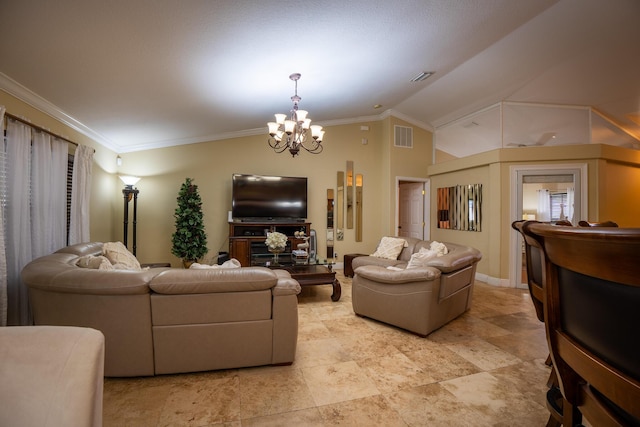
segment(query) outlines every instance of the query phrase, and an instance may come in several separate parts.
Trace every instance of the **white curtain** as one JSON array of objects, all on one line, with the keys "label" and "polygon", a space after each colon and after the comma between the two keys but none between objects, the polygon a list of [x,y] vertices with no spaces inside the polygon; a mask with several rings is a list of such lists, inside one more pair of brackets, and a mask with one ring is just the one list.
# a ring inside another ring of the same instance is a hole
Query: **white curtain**
[{"label": "white curtain", "polygon": [[31,236],[30,208],[31,142],[31,128],[13,120],[8,120],[6,134],[7,132],[6,154],[7,166],[7,187],[5,212],[6,234],[5,238],[7,261],[7,294],[8,306],[7,325],[25,325],[30,323],[30,316],[27,289],[21,285],[20,276],[21,269],[32,259]]},{"label": "white curtain", "polygon": [[66,245],[66,179],[68,164],[68,143],[51,136],[43,132],[33,132],[32,153],[31,202],[32,258],[36,258],[56,251]]},{"label": "white curtain", "polygon": [[[0,195],[1,199],[0,212],[0,326],[7,326],[7,268],[5,244],[4,210],[1,205],[5,205],[5,198],[7,186],[6,179],[5,142],[4,138],[0,148]],[[4,136],[4,115],[6,110],[4,106],[0,106],[0,130]]]},{"label": "white curtain", "polygon": [[540,221],[551,221],[551,211],[549,191],[545,189],[540,189],[542,190],[537,190],[538,198],[537,219]]},{"label": "white curtain", "polygon": [[4,223],[4,235],[0,245],[6,257],[6,300],[3,323],[7,325],[28,325],[32,323],[27,289],[22,283],[20,276],[23,267],[32,260],[65,246],[66,242],[66,173],[68,161],[68,143],[54,138],[45,133],[34,130],[29,126],[12,119],[7,119],[6,140],[2,147],[6,166],[2,184],[2,212]]},{"label": "white curtain", "polygon": [[69,244],[81,243],[90,241],[89,212],[91,181],[94,149],[86,146],[79,145],[76,150],[74,157],[73,173],[72,180],[72,193],[70,223],[69,238]]}]

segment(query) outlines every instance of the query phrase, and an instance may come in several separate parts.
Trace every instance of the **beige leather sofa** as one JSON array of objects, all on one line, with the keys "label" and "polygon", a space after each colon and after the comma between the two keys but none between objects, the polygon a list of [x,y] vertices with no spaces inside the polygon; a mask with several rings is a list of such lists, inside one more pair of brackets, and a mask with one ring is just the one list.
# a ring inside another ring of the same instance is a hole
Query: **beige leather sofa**
[{"label": "beige leather sofa", "polygon": [[[352,284],[352,301],[354,312],[359,315],[381,321],[413,332],[421,336],[425,336],[462,314],[471,307],[476,267],[481,258],[481,253],[474,248],[445,242],[449,254],[430,259],[425,266],[406,269],[411,256],[422,248],[429,248],[431,242],[406,237],[407,243],[396,260],[367,256],[353,258],[354,277]],[[386,267],[396,268],[391,270]]]},{"label": "beige leather sofa", "polygon": [[0,426],[23,426],[98,427],[102,425],[104,350],[104,337],[99,331],[88,328],[44,326],[0,327]]},{"label": "beige leather sofa", "polygon": [[90,327],[102,331],[105,337],[105,375],[117,377],[144,376],[276,364],[289,364],[294,361],[298,327],[297,296],[301,287],[287,272],[259,267],[228,269],[181,269],[157,268],[141,271],[88,269],[75,266],[79,257],[86,255],[100,255],[102,243],[86,243],[67,247],[31,262],[22,271],[22,280],[28,287],[35,325],[66,325]]}]

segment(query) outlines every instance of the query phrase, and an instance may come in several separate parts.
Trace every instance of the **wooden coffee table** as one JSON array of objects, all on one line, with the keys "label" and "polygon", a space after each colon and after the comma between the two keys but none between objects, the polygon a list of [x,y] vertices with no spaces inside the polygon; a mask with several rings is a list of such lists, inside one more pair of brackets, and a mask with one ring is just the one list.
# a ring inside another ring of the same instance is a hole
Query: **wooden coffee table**
[{"label": "wooden coffee table", "polygon": [[298,281],[301,286],[307,286],[329,284],[333,285],[333,292],[331,299],[335,302],[339,300],[341,296],[341,287],[340,282],[335,278],[336,273],[332,271],[332,265],[308,264],[309,265],[298,264],[298,265],[279,266],[278,268],[288,271],[291,275],[291,277]]}]

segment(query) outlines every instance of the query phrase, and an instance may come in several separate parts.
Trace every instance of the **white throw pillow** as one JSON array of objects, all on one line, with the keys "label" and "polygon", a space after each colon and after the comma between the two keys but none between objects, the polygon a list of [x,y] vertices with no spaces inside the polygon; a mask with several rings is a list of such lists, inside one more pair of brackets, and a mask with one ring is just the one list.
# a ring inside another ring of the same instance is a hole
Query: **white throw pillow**
[{"label": "white throw pillow", "polygon": [[408,263],[406,268],[408,269],[427,266],[427,263],[429,260],[438,256],[437,252],[426,248],[422,248],[416,253],[412,254],[411,258]]},{"label": "white throw pillow", "polygon": [[108,242],[103,244],[103,254],[111,263],[116,269],[141,270],[140,264],[134,255],[124,246],[122,242]]},{"label": "white throw pillow", "polygon": [[114,268],[110,261],[104,256],[99,256],[87,255],[78,259],[76,263],[77,266],[83,268],[95,269],[106,270],[113,270]]},{"label": "white throw pillow", "polygon": [[240,262],[236,258],[232,258],[226,261],[220,265],[215,264],[215,265],[202,264],[196,263],[191,264],[190,269],[225,269],[240,268],[241,266]]},{"label": "white throw pillow", "polygon": [[381,240],[379,245],[375,252],[371,256],[375,257],[396,260],[407,243],[404,239],[400,238],[390,237],[383,237]]},{"label": "white throw pillow", "polygon": [[438,257],[439,256],[440,256],[448,254],[448,250],[445,244],[436,241],[432,241],[434,242],[431,242],[430,247],[431,250],[436,252]]}]

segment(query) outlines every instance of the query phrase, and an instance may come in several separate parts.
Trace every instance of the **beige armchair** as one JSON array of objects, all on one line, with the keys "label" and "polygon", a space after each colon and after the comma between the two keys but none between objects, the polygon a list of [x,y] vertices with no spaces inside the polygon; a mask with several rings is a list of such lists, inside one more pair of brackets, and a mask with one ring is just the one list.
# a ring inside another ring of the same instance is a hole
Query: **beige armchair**
[{"label": "beige armchair", "polygon": [[[407,262],[400,256],[399,262],[388,262],[372,257],[358,257],[352,284],[352,301],[354,312],[358,315],[381,321],[424,336],[454,319],[470,308],[477,263],[481,258],[481,253],[473,248],[452,244],[446,244],[450,253],[433,259],[425,266],[406,269]],[[404,251],[418,251],[420,247],[428,246],[428,242],[409,239],[408,244]],[[379,264],[392,264],[393,270]],[[404,254],[404,258],[410,258],[410,254]]]}]

